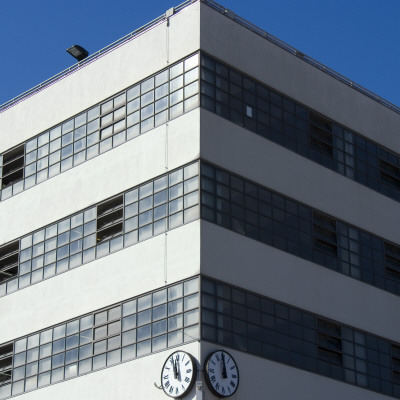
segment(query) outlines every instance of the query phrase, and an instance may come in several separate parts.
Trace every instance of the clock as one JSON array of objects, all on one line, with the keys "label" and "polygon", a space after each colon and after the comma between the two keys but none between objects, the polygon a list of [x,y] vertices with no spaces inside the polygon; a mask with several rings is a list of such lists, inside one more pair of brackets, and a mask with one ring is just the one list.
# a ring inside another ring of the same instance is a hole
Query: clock
[{"label": "clock", "polygon": [[164,392],[169,396],[175,398],[180,398],[189,393],[195,383],[197,371],[196,362],[193,356],[186,352],[182,351],[176,351],[169,356],[162,367],[161,376],[161,382]]},{"label": "clock", "polygon": [[238,388],[239,380],[239,373],[237,364],[233,357],[227,352],[222,350],[218,350],[210,354],[205,361],[204,370],[204,374],[206,383],[212,393],[219,397],[228,397],[234,394]]}]

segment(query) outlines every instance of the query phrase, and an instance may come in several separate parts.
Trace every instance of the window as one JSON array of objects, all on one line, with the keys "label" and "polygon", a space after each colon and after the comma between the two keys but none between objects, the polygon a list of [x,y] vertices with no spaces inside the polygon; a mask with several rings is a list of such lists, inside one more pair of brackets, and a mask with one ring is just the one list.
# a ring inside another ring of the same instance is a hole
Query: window
[{"label": "window", "polygon": [[18,193],[72,168],[136,137],[141,134],[199,106],[199,54],[195,53],[152,76],[86,110],[32,138],[25,143],[0,155],[0,198],[4,200]]},{"label": "window", "polygon": [[389,273],[396,274],[399,279],[400,277],[400,246],[399,246],[385,242],[385,265],[386,269]]},{"label": "window", "polygon": [[3,160],[2,183],[2,189],[3,189],[17,182],[22,180],[24,177],[24,145],[21,145],[3,154]]},{"label": "window", "polygon": [[332,363],[340,365],[342,364],[342,349],[341,330],[341,326],[339,325],[320,318],[317,319],[318,339],[318,355],[319,359]]},{"label": "window", "polygon": [[0,400],[67,379],[83,375],[93,371],[184,343],[198,340],[200,312],[199,277],[194,277],[182,282],[175,283],[171,286],[159,289],[94,312],[45,329],[0,346]]},{"label": "window", "polygon": [[309,139],[312,146],[318,150],[332,155],[332,123],[326,119],[311,112],[309,114],[310,134]]},{"label": "window", "polygon": [[392,369],[393,377],[394,381],[398,384],[400,384],[400,346],[399,346],[392,344],[391,348],[392,350]]},{"label": "window", "polygon": [[17,276],[18,272],[19,247],[19,240],[11,243],[4,246],[0,247],[0,282],[6,281],[13,277]]},{"label": "window", "polygon": [[97,242],[105,241],[123,233],[123,197],[124,196],[120,195],[97,206]]},{"label": "window", "polygon": [[0,388],[10,383],[11,383],[12,362],[13,348],[13,343],[11,343],[0,346]]},{"label": "window", "polygon": [[317,249],[336,255],[337,253],[337,245],[336,226],[336,222],[334,219],[324,215],[318,212],[314,211],[313,214],[313,225],[314,245]]},{"label": "window", "polygon": [[394,165],[391,163],[380,158],[379,160],[380,174],[381,179],[387,182],[396,187],[400,188],[400,169],[398,166]]}]

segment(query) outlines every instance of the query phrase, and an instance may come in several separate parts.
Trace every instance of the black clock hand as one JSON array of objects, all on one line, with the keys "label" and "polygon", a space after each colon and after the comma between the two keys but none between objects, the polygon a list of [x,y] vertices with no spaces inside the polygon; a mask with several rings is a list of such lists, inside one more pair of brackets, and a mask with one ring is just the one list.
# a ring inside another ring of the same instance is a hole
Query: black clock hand
[{"label": "black clock hand", "polygon": [[222,372],[222,376],[225,380],[227,378],[227,374],[225,361],[225,357],[223,352],[221,353],[222,357],[223,365]]},{"label": "black clock hand", "polygon": [[174,379],[177,379],[177,372],[176,363],[171,356],[171,361],[173,368]]},{"label": "black clock hand", "polygon": [[180,382],[181,381],[181,377],[180,366],[180,364],[178,360],[176,361],[177,371],[177,378]]}]

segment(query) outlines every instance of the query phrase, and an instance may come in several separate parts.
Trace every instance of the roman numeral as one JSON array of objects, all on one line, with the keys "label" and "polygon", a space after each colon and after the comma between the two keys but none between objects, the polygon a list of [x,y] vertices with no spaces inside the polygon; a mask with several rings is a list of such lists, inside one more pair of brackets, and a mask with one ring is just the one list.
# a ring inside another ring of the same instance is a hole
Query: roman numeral
[{"label": "roman numeral", "polygon": [[214,369],[211,369],[210,367],[209,371],[210,373],[214,373]]},{"label": "roman numeral", "polygon": [[165,383],[165,387],[168,388],[170,386],[170,382],[168,381],[166,382]]},{"label": "roman numeral", "polygon": [[185,380],[185,382],[189,383],[190,381],[189,377],[186,377]]},{"label": "roman numeral", "polygon": [[163,379],[168,379],[169,377],[169,375],[165,375],[164,377],[163,375]]},{"label": "roman numeral", "polygon": [[216,380],[215,375],[214,375],[210,377],[210,380],[213,384]]},{"label": "roman numeral", "polygon": [[190,360],[188,360],[185,364],[186,367],[190,362]]},{"label": "roman numeral", "polygon": [[187,368],[186,373],[191,373],[192,371],[192,369],[188,369]]},{"label": "roman numeral", "polygon": [[230,366],[230,370],[236,369],[236,366],[232,366],[231,368]]},{"label": "roman numeral", "polygon": [[234,388],[235,388],[236,384],[232,381],[231,380],[230,385]]},{"label": "roman numeral", "polygon": [[174,388],[172,385],[169,390],[169,393],[173,393]]}]

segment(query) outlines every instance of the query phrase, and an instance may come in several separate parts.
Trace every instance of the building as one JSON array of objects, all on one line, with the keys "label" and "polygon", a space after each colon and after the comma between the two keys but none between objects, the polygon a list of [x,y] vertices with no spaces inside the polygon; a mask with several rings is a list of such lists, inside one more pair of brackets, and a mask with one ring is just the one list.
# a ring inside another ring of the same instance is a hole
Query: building
[{"label": "building", "polygon": [[[400,399],[400,174],[399,109],[257,28],[210,0],[188,1],[126,37],[106,51],[95,54],[0,109],[1,198],[0,205],[0,400],[21,394],[24,399],[164,399],[161,371],[170,354],[178,350],[189,352],[197,365],[196,383],[185,398],[213,399],[203,372],[207,355],[222,348],[236,359],[240,378],[231,399]],[[174,363],[174,377],[180,376]]]}]

